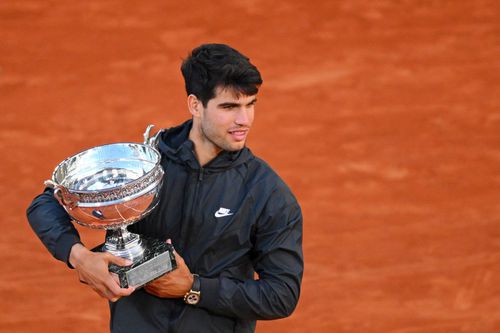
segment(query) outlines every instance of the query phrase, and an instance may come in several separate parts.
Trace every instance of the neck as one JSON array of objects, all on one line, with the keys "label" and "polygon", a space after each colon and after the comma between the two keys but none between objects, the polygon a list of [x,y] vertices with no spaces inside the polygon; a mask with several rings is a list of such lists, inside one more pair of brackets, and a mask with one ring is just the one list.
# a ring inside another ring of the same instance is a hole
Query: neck
[{"label": "neck", "polygon": [[202,167],[205,165],[217,156],[221,150],[205,137],[202,135],[201,130],[194,126],[190,129],[189,138],[194,144],[194,151],[197,159],[199,163]]}]

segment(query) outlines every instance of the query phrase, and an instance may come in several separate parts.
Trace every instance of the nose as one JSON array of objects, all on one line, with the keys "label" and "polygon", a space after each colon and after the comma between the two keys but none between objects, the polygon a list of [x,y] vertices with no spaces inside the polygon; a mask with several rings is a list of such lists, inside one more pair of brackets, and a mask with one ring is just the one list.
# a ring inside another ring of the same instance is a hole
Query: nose
[{"label": "nose", "polygon": [[235,123],[236,124],[240,126],[250,126],[251,119],[251,115],[249,114],[253,111],[251,109],[245,108],[243,107],[239,109],[236,116]]}]

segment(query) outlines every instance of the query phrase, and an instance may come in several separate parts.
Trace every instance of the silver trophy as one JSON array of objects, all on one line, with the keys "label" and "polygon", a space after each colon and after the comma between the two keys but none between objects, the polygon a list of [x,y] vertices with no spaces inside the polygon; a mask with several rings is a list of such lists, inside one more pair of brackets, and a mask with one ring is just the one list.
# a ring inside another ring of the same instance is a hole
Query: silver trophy
[{"label": "silver trophy", "polygon": [[123,267],[111,264],[109,270],[119,275],[121,287],[135,286],[139,287],[176,268],[176,264],[171,245],[159,240],[143,237],[128,231],[127,227],[143,218],[153,210],[158,203],[158,198],[164,175],[160,162],[161,158],[155,147],[159,133],[150,139],[149,134],[153,125],[149,125],[144,134],[144,144],[132,143],[118,143],[99,146],[81,152],[64,160],[55,169],[51,179],[44,183],[53,188],[55,197],[75,222],[87,227],[107,230],[105,243],[97,247],[93,251],[105,251],[133,262],[131,266]]}]

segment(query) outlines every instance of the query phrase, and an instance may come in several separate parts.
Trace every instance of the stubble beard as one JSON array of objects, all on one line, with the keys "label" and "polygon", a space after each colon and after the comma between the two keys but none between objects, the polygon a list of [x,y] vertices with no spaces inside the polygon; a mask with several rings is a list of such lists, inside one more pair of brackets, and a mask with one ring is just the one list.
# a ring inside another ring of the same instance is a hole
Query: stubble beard
[{"label": "stubble beard", "polygon": [[201,128],[201,133],[204,139],[210,142],[219,152],[222,151],[226,151],[233,152],[238,151],[244,148],[246,143],[246,140],[242,142],[241,148],[239,145],[237,148],[234,147],[223,138],[225,137],[218,137],[214,130],[214,135],[210,135],[212,134],[211,128],[210,126],[206,127],[202,125],[200,126]]}]

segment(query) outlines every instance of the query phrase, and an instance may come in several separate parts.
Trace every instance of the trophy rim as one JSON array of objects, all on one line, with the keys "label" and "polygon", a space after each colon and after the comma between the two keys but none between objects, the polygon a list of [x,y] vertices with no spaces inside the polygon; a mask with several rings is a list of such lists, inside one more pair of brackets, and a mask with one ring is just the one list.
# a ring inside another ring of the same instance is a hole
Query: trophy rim
[{"label": "trophy rim", "polygon": [[[159,151],[154,147],[150,145],[132,142],[119,142],[113,143],[100,145],[85,149],[66,158],[57,165],[52,173],[52,181],[58,185],[66,188],[69,192],[80,195],[85,195],[100,194],[111,193],[115,191],[119,190],[125,187],[129,187],[139,183],[149,176],[157,172],[157,168],[161,163],[161,155]],[[153,168],[140,177],[129,182],[125,184],[120,184],[114,187],[98,190],[82,190],[72,189],[67,187],[56,180],[56,175],[60,168],[71,159],[75,158],[84,154],[94,149],[103,147],[114,146],[123,146],[126,145],[131,145],[145,147],[153,151],[157,158]],[[99,202],[103,204],[106,202]]]}]

